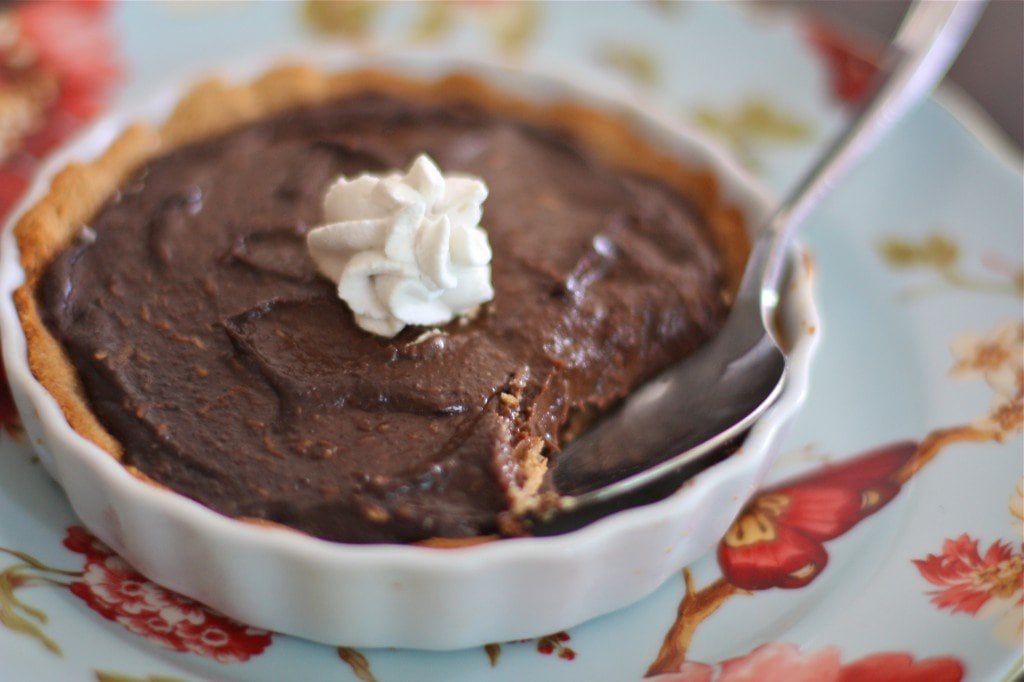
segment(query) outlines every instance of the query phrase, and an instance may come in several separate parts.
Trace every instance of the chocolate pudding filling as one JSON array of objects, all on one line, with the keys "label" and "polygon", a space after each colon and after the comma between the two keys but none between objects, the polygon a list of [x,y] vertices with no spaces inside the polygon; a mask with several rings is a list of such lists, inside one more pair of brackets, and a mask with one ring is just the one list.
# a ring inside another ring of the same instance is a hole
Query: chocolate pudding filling
[{"label": "chocolate pudding filling", "polygon": [[[289,111],[155,158],[136,171],[47,270],[37,291],[44,320],[69,353],[96,416],[123,447],[123,462],[162,484],[229,516],[270,520],[325,539],[354,542],[401,542],[515,532],[514,509],[523,496],[550,489],[543,466],[584,417],[604,412],[645,379],[697,347],[719,328],[727,310],[725,276],[709,230],[693,205],[661,181],[609,168],[564,133],[539,128],[465,103],[427,104],[364,91],[329,103]],[[305,246],[305,232],[322,221],[322,195],[334,178],[403,168],[425,151],[445,173],[470,173],[490,187],[481,222],[492,244],[494,299],[473,316],[432,330],[408,327],[391,340],[359,330],[331,282],[317,274]]]}]

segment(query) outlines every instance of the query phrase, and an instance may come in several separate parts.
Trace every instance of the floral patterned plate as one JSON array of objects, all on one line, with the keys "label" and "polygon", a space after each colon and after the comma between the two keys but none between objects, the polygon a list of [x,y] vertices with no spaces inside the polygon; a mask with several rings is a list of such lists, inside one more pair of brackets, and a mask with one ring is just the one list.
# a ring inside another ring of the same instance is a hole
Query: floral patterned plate
[{"label": "floral patterned plate", "polygon": [[[815,216],[806,243],[816,266],[824,333],[808,402],[765,489],[759,492],[712,554],[636,605],[569,630],[529,640],[445,653],[329,647],[246,627],[147,582],[78,525],[66,502],[21,438],[9,403],[0,402],[7,433],[0,439],[0,680],[608,680],[1002,680],[1021,670],[1024,593],[1024,473],[1020,435],[1024,418],[1024,351],[1022,235],[1024,197],[1019,159],[1002,148],[988,126],[947,91],[915,112]],[[600,71],[718,136],[775,191],[785,190],[838,127],[871,78],[871,53],[849,45],[828,29],[791,16],[756,16],[722,4],[433,3],[408,5],[353,2],[199,4],[86,2],[17,4],[0,12],[0,214],[7,212],[46,153],[110,102],[131,101],[168,78],[193,76],[215,64],[259,51],[287,52],[329,42],[375,49],[397,44],[438,45],[538,64],[565,62]]]}]

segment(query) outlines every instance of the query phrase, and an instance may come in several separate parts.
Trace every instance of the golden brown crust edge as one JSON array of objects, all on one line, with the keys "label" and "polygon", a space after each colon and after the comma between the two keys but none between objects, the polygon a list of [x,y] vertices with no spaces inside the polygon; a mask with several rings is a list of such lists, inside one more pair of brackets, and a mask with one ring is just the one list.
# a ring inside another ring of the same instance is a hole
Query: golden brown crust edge
[{"label": "golden brown crust edge", "polygon": [[120,460],[121,446],[96,419],[87,402],[75,369],[60,343],[44,324],[37,306],[35,290],[46,267],[70,242],[81,225],[88,220],[131,170],[157,148],[157,134],[151,128],[134,126],[125,131],[100,158],[88,164],[72,164],[57,174],[47,195],[21,217],[14,229],[25,277],[24,284],[15,291],[14,300],[26,338],[29,364],[32,373],[57,401],[72,428]]},{"label": "golden brown crust edge", "polygon": [[139,165],[164,153],[291,107],[311,104],[370,88],[425,101],[465,97],[484,107],[542,125],[567,128],[611,165],[657,176],[691,199],[705,216],[722,259],[730,291],[736,290],[750,246],[741,211],[721,201],[717,178],[709,170],[684,168],[678,161],[654,151],[627,123],[571,102],[538,105],[497,92],[474,76],[456,73],[435,81],[420,81],[373,69],[330,74],[302,66],[284,66],[272,70],[251,83],[233,86],[216,79],[201,82],[187,93],[159,129],[144,125],[130,126],[96,161],[68,166],[55,177],[47,194],[20,219],[14,229],[26,281],[13,295],[26,337],[31,372],[57,401],[69,423],[77,432],[120,460],[123,447],[94,417],[75,369],[62,346],[42,321],[35,294],[41,276],[52,260],[70,244],[80,229]]}]

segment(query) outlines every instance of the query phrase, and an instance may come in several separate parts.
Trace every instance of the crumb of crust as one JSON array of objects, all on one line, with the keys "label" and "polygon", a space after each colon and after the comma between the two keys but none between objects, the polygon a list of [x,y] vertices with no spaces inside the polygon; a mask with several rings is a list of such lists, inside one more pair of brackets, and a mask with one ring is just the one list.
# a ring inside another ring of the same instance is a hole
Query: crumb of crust
[{"label": "crumb of crust", "polygon": [[572,498],[567,498],[553,491],[545,491],[533,495],[528,498],[523,497],[521,506],[517,509],[510,510],[499,515],[498,520],[498,527],[502,535],[506,537],[524,536],[533,535],[534,523],[539,520],[544,521],[549,519],[558,512],[571,509]]},{"label": "crumb of crust", "polygon": [[571,412],[560,434],[560,441],[563,445],[571,442],[581,435],[597,418],[598,415],[595,407],[579,409]]},{"label": "crumb of crust", "polygon": [[539,490],[547,470],[547,458],[543,455],[544,445],[544,439],[537,437],[527,437],[518,443],[512,452],[512,457],[517,466],[517,480],[514,485],[509,487],[509,495],[511,499],[511,505],[510,509],[513,515],[520,516],[534,507]]}]

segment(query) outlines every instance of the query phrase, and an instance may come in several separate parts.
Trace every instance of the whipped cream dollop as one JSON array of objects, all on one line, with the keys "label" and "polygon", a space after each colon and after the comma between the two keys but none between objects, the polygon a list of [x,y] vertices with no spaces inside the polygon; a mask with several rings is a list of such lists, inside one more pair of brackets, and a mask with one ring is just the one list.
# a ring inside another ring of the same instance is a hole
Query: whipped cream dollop
[{"label": "whipped cream dollop", "polygon": [[488,189],[481,179],[466,175],[443,175],[431,158],[424,153],[417,157],[406,172],[396,171],[381,175],[364,174],[352,179],[340,177],[327,190],[323,203],[325,224],[312,229],[307,236],[307,248],[320,273],[336,283],[338,296],[348,304],[362,330],[391,338],[407,325],[440,325],[473,311],[477,306],[493,298],[490,263],[492,255],[486,232],[479,224]]}]

